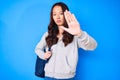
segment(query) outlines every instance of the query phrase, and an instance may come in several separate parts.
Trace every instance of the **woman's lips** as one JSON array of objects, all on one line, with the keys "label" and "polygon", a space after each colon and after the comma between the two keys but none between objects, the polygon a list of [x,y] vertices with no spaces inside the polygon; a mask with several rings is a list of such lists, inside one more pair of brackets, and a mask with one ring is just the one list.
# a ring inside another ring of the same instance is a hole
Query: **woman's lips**
[{"label": "woman's lips", "polygon": [[60,23],[61,21],[62,20],[57,20],[57,23]]}]

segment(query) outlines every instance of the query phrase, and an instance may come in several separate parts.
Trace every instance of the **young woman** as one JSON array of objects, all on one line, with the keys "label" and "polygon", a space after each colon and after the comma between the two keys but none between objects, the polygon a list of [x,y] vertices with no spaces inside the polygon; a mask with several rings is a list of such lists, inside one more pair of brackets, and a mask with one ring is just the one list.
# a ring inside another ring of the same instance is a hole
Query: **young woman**
[{"label": "young woman", "polygon": [[[93,50],[96,48],[97,44],[95,40],[86,32],[81,30],[80,25],[73,13],[72,15],[67,6],[67,5],[61,2],[57,3],[55,3],[52,7],[50,17],[50,23],[48,27],[48,32],[45,33],[40,41],[37,45],[35,49],[36,54],[42,59],[46,60],[49,59],[48,63],[46,63],[45,68],[45,80],[74,80],[74,77],[76,72],[76,68],[78,60],[78,48],[82,48],[85,50]],[[49,52],[49,47],[52,50],[50,51]],[[44,53],[44,48],[47,51],[45,52]]]}]

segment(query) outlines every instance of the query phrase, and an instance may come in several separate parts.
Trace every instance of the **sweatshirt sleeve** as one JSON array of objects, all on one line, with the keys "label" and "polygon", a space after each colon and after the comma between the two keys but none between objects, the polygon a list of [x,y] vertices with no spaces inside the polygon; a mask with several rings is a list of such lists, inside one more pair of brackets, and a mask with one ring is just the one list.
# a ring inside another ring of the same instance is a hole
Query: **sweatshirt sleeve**
[{"label": "sweatshirt sleeve", "polygon": [[94,50],[97,46],[97,41],[96,43],[95,39],[93,39],[89,34],[88,36],[87,32],[83,31],[82,32],[81,36],[77,36],[76,35],[77,39],[78,48],[81,48],[85,50]]},{"label": "sweatshirt sleeve", "polygon": [[35,49],[35,53],[40,57],[38,58],[44,59],[44,50],[46,46],[46,42],[45,39],[48,33],[47,32],[45,33],[44,34],[41,39],[38,43]]}]

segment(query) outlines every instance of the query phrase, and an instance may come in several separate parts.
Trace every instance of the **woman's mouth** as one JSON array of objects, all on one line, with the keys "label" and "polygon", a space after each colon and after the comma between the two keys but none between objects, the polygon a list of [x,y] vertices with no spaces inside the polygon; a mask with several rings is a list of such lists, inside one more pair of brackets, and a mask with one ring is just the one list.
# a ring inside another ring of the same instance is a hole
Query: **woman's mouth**
[{"label": "woman's mouth", "polygon": [[60,23],[61,21],[62,20],[57,20],[57,23]]}]

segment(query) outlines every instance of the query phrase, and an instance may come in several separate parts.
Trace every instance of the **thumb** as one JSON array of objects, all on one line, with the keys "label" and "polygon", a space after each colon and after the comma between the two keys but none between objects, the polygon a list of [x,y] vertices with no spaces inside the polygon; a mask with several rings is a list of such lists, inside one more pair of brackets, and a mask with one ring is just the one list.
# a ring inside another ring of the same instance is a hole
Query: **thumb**
[{"label": "thumb", "polygon": [[60,26],[60,28],[68,32],[69,32],[69,29],[63,26]]}]

